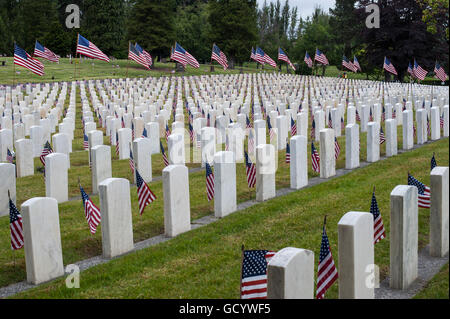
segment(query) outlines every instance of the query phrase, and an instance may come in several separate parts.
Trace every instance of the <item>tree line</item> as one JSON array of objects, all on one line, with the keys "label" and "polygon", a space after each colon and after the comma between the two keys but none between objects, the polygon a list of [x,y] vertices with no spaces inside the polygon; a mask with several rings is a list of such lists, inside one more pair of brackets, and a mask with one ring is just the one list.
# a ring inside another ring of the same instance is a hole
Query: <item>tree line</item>
[{"label": "tree line", "polygon": [[[316,47],[326,54],[331,65],[340,66],[344,53],[350,60],[356,55],[364,71],[369,75],[382,73],[383,56],[388,56],[399,72],[399,78],[403,79],[409,62],[415,58],[422,67],[432,72],[436,59],[448,70],[448,0],[336,0],[336,6],[327,12],[317,6],[313,14],[305,19],[301,18],[301,8],[290,6],[289,0],[265,1],[260,7],[255,0],[33,0],[0,0],[0,53],[13,55],[14,41],[29,52],[33,52],[35,39],[62,57],[75,53],[77,34],[81,34],[97,45],[105,54],[120,59],[127,58],[129,41],[138,43],[158,60],[167,58],[175,41],[179,43],[202,63],[210,63],[212,44],[216,43],[227,56],[232,66],[250,61],[250,48],[259,46],[275,60],[278,54],[278,48],[282,47],[294,63],[298,63],[302,75],[312,72],[303,62],[306,50],[313,58]],[[65,22],[68,15],[65,8],[71,3],[80,6],[80,29],[68,29]],[[377,4],[380,9],[380,28],[370,29],[366,26],[367,14],[365,8],[372,3]]]}]

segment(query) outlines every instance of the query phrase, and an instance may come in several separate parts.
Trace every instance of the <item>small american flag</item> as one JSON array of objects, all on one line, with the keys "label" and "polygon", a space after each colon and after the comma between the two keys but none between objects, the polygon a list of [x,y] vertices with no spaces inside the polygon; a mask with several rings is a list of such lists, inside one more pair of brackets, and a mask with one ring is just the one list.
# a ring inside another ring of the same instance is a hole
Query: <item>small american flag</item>
[{"label": "small american flag", "polygon": [[415,59],[414,62],[413,72],[416,78],[417,78],[423,81],[425,78],[428,72],[429,71],[424,70],[416,61]]},{"label": "small american flag", "polygon": [[110,58],[106,55],[100,50],[91,42],[79,34],[77,44],[76,53],[84,55],[94,59],[102,60],[103,61],[110,62]]},{"label": "small american flag", "polygon": [[140,55],[144,56],[144,57],[146,61],[148,66],[152,66],[153,62],[152,58],[150,54],[144,50],[143,49],[138,43],[135,43],[135,47],[137,51],[138,51]]},{"label": "small american flag", "polygon": [[391,73],[395,75],[398,75],[396,70],[395,68],[387,57],[385,57],[384,62],[383,69],[387,70],[386,71]]},{"label": "small american flag", "polygon": [[243,251],[243,258],[241,280],[241,299],[267,299],[267,268],[268,264],[275,254],[273,251],[261,250]]},{"label": "small american flag", "polygon": [[88,150],[89,148],[88,136],[85,134],[84,133],[83,144],[83,148],[84,150]]},{"label": "small american flag", "polygon": [[323,230],[321,246],[319,261],[318,269],[317,288],[316,295],[316,299],[323,299],[326,292],[338,278],[338,274],[333,258],[328,237],[326,231],[326,227],[324,224]]},{"label": "small american flag", "polygon": [[133,122],[131,124],[132,138],[133,142],[135,138],[135,130]]},{"label": "small american flag", "polygon": [[214,190],[214,175],[212,171],[211,167],[207,162],[206,164],[206,185],[207,195],[208,201],[212,201],[214,198],[215,193]]},{"label": "small american flag", "polygon": [[155,195],[150,189],[141,176],[137,170],[136,170],[137,192],[138,196],[139,206],[140,215],[142,215],[146,206],[155,201],[156,200],[156,196]]},{"label": "small american flag", "polygon": [[9,199],[10,221],[11,246],[12,250],[20,250],[24,245],[22,218],[18,210],[11,199]]},{"label": "small american flag", "polygon": [[136,47],[129,42],[129,52],[128,59],[132,60],[143,66],[147,69],[150,69],[148,62],[146,57],[137,50]]},{"label": "small american flag", "polygon": [[435,168],[437,167],[437,163],[436,161],[435,154],[433,154],[433,156],[431,160],[431,171]]},{"label": "small american flag", "polygon": [[311,147],[311,151],[312,167],[313,171],[317,173],[320,173],[320,157],[314,145],[314,143],[312,143]]},{"label": "small american flag", "polygon": [[291,160],[291,156],[290,147],[289,143],[287,143],[286,150],[286,163],[289,164],[290,164]]},{"label": "small american flag", "polygon": [[275,131],[274,130],[271,124],[270,117],[267,117],[268,128],[269,130],[270,143],[274,142],[276,137]]},{"label": "small american flag", "polygon": [[162,144],[162,142],[160,142],[160,147],[163,158],[164,165],[167,167],[168,165],[169,167],[169,162],[167,156],[165,152],[165,150]]},{"label": "small american flag", "polygon": [[252,127],[252,125],[248,116],[246,116],[246,127],[247,129],[251,129]]},{"label": "small american flag", "polygon": [[168,125],[166,125],[165,133],[166,141],[168,141],[168,139],[171,134],[170,130],[169,129]]},{"label": "small american flag", "polygon": [[145,127],[144,127],[142,135],[142,138],[148,138],[148,133]]},{"label": "small american flag", "polygon": [[199,68],[200,66],[199,62],[195,59],[195,57],[191,55],[187,50],[186,53],[186,60],[188,64],[195,68]]},{"label": "small american flag", "polygon": [[255,188],[256,184],[256,168],[255,164],[251,161],[247,153],[248,152],[245,152],[246,172],[248,187],[251,188]]},{"label": "small american flag", "polygon": [[297,134],[297,126],[293,118],[291,116],[291,136],[296,136]]},{"label": "small american flag", "polygon": [[59,57],[54,53],[50,50],[42,45],[37,41],[36,41],[35,45],[34,56],[43,58],[48,60],[49,61],[58,63],[59,61]]},{"label": "small american flag", "polygon": [[278,60],[284,61],[288,63],[288,64],[294,71],[296,70],[294,66],[291,62],[287,55],[282,49],[283,48],[279,48]]},{"label": "small american flag", "polygon": [[443,113],[440,117],[440,128],[441,130],[444,129],[444,121],[445,123],[444,119],[444,115]]},{"label": "small american flag", "polygon": [[370,211],[374,218],[374,242],[375,244],[379,242],[386,237],[386,234],[383,222],[379,208],[377,202],[375,194],[375,192],[373,192]]},{"label": "small american flag", "polygon": [[49,142],[47,141],[41,154],[40,159],[41,162],[44,166],[45,168],[45,157],[50,154],[54,152],[53,151],[51,147]]},{"label": "small american flag", "polygon": [[354,61],[353,63],[357,70],[362,71],[362,70],[358,61],[355,55],[354,57]]},{"label": "small american flag", "polygon": [[358,111],[356,109],[356,120],[357,122],[361,122],[361,119]]},{"label": "small american flag", "polygon": [[344,55],[343,57],[342,64],[343,66],[353,72],[357,72],[357,69],[353,63]]},{"label": "small american flag", "polygon": [[85,217],[87,221],[92,235],[95,235],[97,228],[101,221],[101,213],[99,208],[95,205],[81,186],[80,185],[80,190],[84,207]]},{"label": "small american flag", "polygon": [[331,115],[331,111],[329,114],[328,126],[331,130],[333,127],[333,123]]},{"label": "small american flag", "polygon": [[14,64],[21,66],[29,70],[33,73],[37,75],[42,76],[45,74],[44,71],[44,65],[38,60],[29,55],[27,52],[15,44],[14,57]]},{"label": "small american flag", "polygon": [[316,49],[316,52],[315,59],[313,60],[317,61],[322,64],[327,65],[329,64],[329,62],[327,58],[324,53],[323,53],[318,49]]},{"label": "small american flag", "polygon": [[380,145],[384,144],[386,141],[385,135],[382,126],[380,129]]},{"label": "small american flag", "polygon": [[225,71],[228,67],[228,63],[226,55],[224,54],[216,44],[213,44],[213,46],[211,60],[214,60],[218,62],[224,69]]},{"label": "small american flag", "polygon": [[316,126],[314,118],[312,122],[311,133],[311,139],[314,139],[315,138],[315,134]]},{"label": "small american flag", "polygon": [[193,142],[194,140],[194,134],[193,127],[191,123],[189,123],[189,127],[190,141]]},{"label": "small american flag", "polygon": [[11,163],[9,164],[14,164],[14,157],[12,153],[8,147],[7,149],[7,154],[6,158],[7,162]]},{"label": "small american flag", "polygon": [[120,150],[119,141],[118,134],[116,131],[116,155],[119,156]]},{"label": "small american flag", "polygon": [[429,136],[431,135],[431,131],[430,120],[427,114],[427,135]]},{"label": "small american flag", "polygon": [[335,159],[337,160],[339,157],[341,152],[341,148],[338,141],[336,137],[335,138]]},{"label": "small american flag", "polygon": [[430,208],[431,206],[431,189],[427,186],[422,183],[409,174],[408,175],[408,185],[411,186],[416,186],[418,189],[418,206],[421,208]]},{"label": "small american flag", "polygon": [[264,59],[265,53],[261,48],[257,47],[256,49],[255,58],[256,61],[263,65],[265,64],[265,57]]},{"label": "small american flag", "polygon": [[312,69],[313,63],[313,62],[311,58],[308,53],[309,52],[306,52],[304,61],[310,69],[311,67]]},{"label": "small american flag", "polygon": [[444,70],[438,62],[436,62],[435,69],[434,68],[435,77],[439,79],[443,82],[445,82],[446,81],[448,77]]},{"label": "small american flag", "polygon": [[254,154],[255,150],[255,139],[254,134],[252,128],[249,133],[248,140],[248,150],[250,154]]},{"label": "small american flag", "polygon": [[341,130],[345,130],[345,125],[344,118],[341,117]]},{"label": "small american flag", "polygon": [[130,168],[133,174],[135,171],[135,167],[133,155],[131,149],[130,151],[130,155],[129,162]]}]

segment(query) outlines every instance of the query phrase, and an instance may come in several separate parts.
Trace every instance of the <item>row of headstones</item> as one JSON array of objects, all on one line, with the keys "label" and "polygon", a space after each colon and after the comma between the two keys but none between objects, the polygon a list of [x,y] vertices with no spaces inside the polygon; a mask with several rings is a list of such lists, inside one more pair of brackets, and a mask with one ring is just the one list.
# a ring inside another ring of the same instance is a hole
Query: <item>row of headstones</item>
[{"label": "row of headstones", "polygon": [[[372,213],[360,212],[349,212],[342,217],[338,224],[339,294],[339,299],[375,299],[375,288],[379,287],[379,276],[374,256],[374,219]],[[391,194],[390,227],[390,271],[389,282],[392,289],[407,290],[418,277],[418,192],[415,186],[401,186],[396,187]],[[267,293],[269,299],[314,299],[314,253],[309,250],[289,247],[281,250],[268,262],[267,273]],[[429,250],[430,256],[441,258],[448,254],[449,248],[449,167],[436,167],[431,173],[430,241]]]},{"label": "row of headstones", "polygon": [[[55,198],[34,198],[24,203],[22,207],[27,275],[28,282],[38,284],[62,276],[64,272],[59,224],[58,203]],[[368,213],[349,213],[339,222],[339,244],[340,294],[341,298],[373,298],[373,287],[367,287],[367,266],[374,265],[373,236],[373,215]],[[417,277],[418,221],[418,192],[416,187],[408,186],[399,186],[391,193],[391,288],[406,289]],[[134,249],[129,181],[125,179],[109,178],[99,183],[100,205],[102,220],[102,239],[103,257],[110,258],[120,256]],[[279,298],[312,298],[314,287],[314,253],[302,250],[289,249],[281,251],[268,265],[268,297]],[[170,165],[163,170],[164,216],[165,236],[174,237],[191,229],[188,168],[183,165]],[[436,167],[431,174],[431,195],[430,252],[432,256],[444,256],[448,251],[448,167]],[[236,210],[236,171],[233,152],[218,152],[215,157],[215,209],[217,217],[224,217]],[[272,145],[260,145],[257,149],[257,200],[263,201],[275,196],[274,189],[275,180],[270,159],[273,159],[274,151]],[[301,140],[305,137],[295,137]]]}]

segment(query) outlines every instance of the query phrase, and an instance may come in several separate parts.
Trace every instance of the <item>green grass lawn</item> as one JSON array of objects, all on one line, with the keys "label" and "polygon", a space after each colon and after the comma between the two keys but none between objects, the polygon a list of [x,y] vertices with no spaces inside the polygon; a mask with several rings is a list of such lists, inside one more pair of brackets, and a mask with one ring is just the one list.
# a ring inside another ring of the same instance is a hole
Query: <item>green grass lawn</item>
[{"label": "green grass lawn", "polygon": [[414,299],[449,299],[449,264],[445,265],[441,271],[429,282],[423,290],[414,297]]},{"label": "green grass lawn", "polygon": [[[53,82],[83,80],[88,80],[120,78],[137,78],[171,76],[186,76],[212,74],[239,74],[241,67],[236,66],[234,70],[229,69],[224,71],[222,67],[216,63],[214,72],[210,72],[210,65],[200,65],[199,70],[187,65],[185,72],[181,73],[175,73],[175,63],[171,62],[165,63],[156,62],[153,69],[149,71],[144,68],[133,61],[127,60],[114,60],[109,63],[97,60],[83,60],[80,64],[78,57],[75,64],[71,64],[70,59],[62,58],[59,64],[40,59],[45,66],[45,75],[41,77],[20,66],[14,66],[12,57],[6,58],[0,58],[0,61],[6,61],[6,67],[0,67],[0,84],[5,84]],[[244,62],[242,68],[245,73],[263,72],[270,73],[278,72],[278,69],[266,65],[263,69],[254,62]],[[327,66],[325,77],[340,77],[343,72],[341,67],[331,66]],[[366,74],[347,72],[348,79],[355,79],[366,80]],[[282,64],[282,73],[287,73],[285,63]]]}]

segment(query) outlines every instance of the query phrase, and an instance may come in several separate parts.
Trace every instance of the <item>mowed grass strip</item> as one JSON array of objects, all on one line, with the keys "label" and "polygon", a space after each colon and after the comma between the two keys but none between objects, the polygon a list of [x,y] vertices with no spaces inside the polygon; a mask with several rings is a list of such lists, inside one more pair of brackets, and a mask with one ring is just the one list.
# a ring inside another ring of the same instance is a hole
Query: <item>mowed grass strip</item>
[{"label": "mowed grass strip", "polygon": [[415,296],[414,299],[449,299],[449,264],[445,265],[439,273],[426,285],[424,289]]},{"label": "mowed grass strip", "polygon": [[[350,211],[369,211],[373,187],[376,186],[376,194],[388,237],[375,246],[375,261],[381,271],[381,280],[389,274],[390,193],[395,186],[407,184],[407,171],[429,186],[430,159],[434,151],[439,166],[448,166],[448,138],[434,143],[426,145],[421,148],[371,165],[325,183],[265,202],[229,216],[217,222],[181,235],[169,241],[128,255],[82,272],[80,289],[67,289],[63,278],[20,294],[12,298],[195,298],[239,298],[241,258],[241,245],[244,244],[247,249],[259,249],[278,250],[290,246],[314,250],[316,269],[319,255],[324,215],[328,216],[327,230],[336,264],[338,265],[337,223],[344,214]],[[424,248],[428,242],[429,226],[429,210],[419,209],[419,247]],[[327,294],[327,298],[338,298],[338,284],[334,284]],[[87,250],[90,242],[101,240],[96,238],[79,242],[79,249]],[[136,216],[135,199],[133,195],[133,216]],[[65,264],[69,263],[66,252],[64,252]],[[134,217],[133,223],[139,223],[139,217]],[[81,228],[78,233],[88,232]],[[191,183],[196,178],[191,176]],[[160,196],[160,189],[155,192]],[[63,249],[66,242],[63,238]],[[61,215],[62,222],[66,219]]]}]

